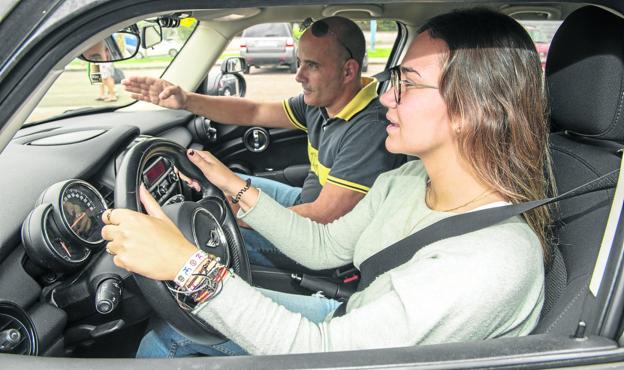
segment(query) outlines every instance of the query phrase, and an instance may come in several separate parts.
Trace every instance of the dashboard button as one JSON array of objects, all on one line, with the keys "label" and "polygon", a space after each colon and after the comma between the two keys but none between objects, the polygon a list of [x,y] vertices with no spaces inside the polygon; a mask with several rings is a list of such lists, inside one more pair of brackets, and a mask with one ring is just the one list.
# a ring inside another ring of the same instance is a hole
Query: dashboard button
[{"label": "dashboard button", "polygon": [[168,176],[169,181],[172,183],[174,183],[178,181],[178,177],[175,172],[172,171]]}]

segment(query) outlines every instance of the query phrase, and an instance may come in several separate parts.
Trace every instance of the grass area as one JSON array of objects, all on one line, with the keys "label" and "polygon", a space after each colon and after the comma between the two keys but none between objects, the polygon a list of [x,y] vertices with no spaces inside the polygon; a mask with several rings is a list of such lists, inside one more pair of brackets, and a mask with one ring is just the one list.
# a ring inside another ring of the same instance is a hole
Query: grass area
[{"label": "grass area", "polygon": [[240,56],[240,53],[234,53],[230,52],[232,53],[222,53],[218,59],[221,60],[228,57],[236,57]]},{"label": "grass area", "polygon": [[375,51],[368,49],[368,57],[371,58],[388,58],[390,54],[391,50],[391,48],[379,48],[379,47],[374,50]]}]

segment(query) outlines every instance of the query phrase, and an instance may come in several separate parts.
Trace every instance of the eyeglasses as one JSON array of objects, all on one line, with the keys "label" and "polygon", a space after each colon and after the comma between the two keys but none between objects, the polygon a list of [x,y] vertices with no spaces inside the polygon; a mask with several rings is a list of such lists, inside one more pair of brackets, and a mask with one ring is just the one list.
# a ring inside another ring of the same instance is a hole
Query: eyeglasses
[{"label": "eyeglasses", "polygon": [[397,65],[385,71],[374,76],[379,82],[390,81],[391,87],[393,89],[395,101],[398,106],[401,101],[402,89],[401,85],[404,85],[406,90],[413,88],[416,89],[438,89],[438,87],[430,85],[417,83],[407,80],[403,80],[401,74],[401,66]]},{"label": "eyeglasses", "polygon": [[314,22],[312,18],[306,18],[302,24],[302,31],[304,31],[311,27],[312,34],[316,37],[323,37],[329,33],[333,34],[336,39],[340,45],[345,48],[349,55],[349,59],[353,59],[354,56],[351,50],[338,34],[330,29],[328,24],[325,21],[321,20]]}]

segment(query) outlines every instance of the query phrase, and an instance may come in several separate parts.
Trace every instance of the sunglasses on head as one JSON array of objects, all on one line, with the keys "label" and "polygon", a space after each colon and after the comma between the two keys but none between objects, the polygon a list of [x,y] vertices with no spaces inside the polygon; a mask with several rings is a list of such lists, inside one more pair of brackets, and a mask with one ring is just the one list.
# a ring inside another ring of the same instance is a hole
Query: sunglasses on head
[{"label": "sunglasses on head", "polygon": [[323,37],[329,33],[333,35],[342,47],[344,47],[349,54],[349,59],[353,59],[354,56],[351,50],[347,45],[340,37],[337,33],[331,30],[329,26],[325,21],[321,20],[315,22],[310,18],[306,18],[302,24],[302,31],[306,31],[309,27],[312,33],[316,37]]}]

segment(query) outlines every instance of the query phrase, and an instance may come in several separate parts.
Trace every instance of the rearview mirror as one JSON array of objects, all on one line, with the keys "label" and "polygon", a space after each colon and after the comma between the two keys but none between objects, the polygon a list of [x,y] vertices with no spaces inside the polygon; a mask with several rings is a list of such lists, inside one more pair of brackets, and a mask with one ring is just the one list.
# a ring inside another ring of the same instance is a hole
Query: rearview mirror
[{"label": "rearview mirror", "polygon": [[160,25],[152,25],[148,26],[142,27],[141,32],[142,39],[141,46],[146,49],[150,48],[162,42],[162,29]]},{"label": "rearview mirror", "polygon": [[245,62],[244,58],[238,57],[228,57],[222,62],[221,66],[221,70],[224,74],[229,73],[239,73],[243,71],[245,66]]},{"label": "rearview mirror", "polygon": [[115,33],[96,43],[90,46],[86,51],[81,54],[79,58],[86,61],[94,63],[102,63],[115,62],[132,58],[138,52],[139,40],[138,34],[126,31],[121,31]]}]

